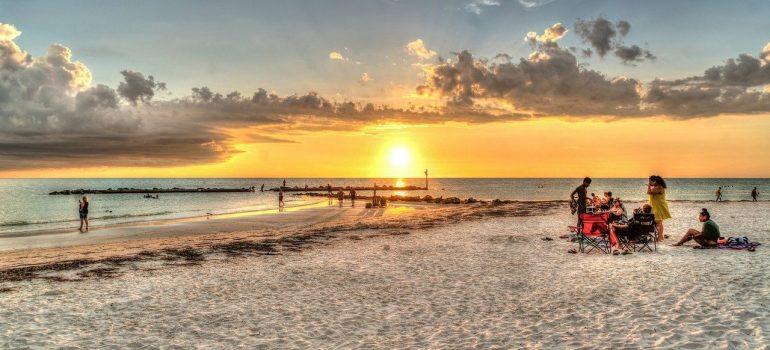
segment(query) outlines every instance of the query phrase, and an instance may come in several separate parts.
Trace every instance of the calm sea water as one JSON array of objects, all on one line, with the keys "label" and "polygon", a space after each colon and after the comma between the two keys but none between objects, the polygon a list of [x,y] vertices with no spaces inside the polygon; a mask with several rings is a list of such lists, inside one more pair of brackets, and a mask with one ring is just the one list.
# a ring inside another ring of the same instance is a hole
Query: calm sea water
[{"label": "calm sea water", "polygon": [[[12,232],[74,227],[78,225],[77,203],[80,196],[49,196],[49,192],[63,189],[147,188],[250,187],[265,184],[266,188],[279,186],[282,179],[0,179],[0,235]],[[91,200],[90,214],[91,224],[96,226],[127,222],[200,216],[210,213],[219,214],[276,208],[277,193],[258,191],[254,193],[212,193],[160,194],[160,199],[146,199],[140,194],[88,195]],[[564,200],[579,183],[580,179],[430,179],[430,190],[401,193],[461,198],[527,200]],[[722,185],[724,200],[750,200],[750,190],[756,186],[760,192],[760,199],[770,198],[770,179],[668,179],[668,200],[713,200],[715,188]],[[628,200],[645,200],[646,179],[595,179],[589,191],[599,194],[611,190],[615,196]],[[370,186],[375,182],[379,185],[424,185],[424,179],[287,179],[287,186],[316,186],[330,184],[334,186]],[[288,207],[319,200],[289,195],[285,196]]]}]

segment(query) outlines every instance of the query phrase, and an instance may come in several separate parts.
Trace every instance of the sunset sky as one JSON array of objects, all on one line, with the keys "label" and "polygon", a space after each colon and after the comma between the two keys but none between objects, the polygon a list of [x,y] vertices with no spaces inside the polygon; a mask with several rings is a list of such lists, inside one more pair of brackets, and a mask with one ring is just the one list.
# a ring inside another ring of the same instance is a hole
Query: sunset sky
[{"label": "sunset sky", "polygon": [[770,1],[655,1],[519,0],[226,1],[0,1],[0,177],[420,177],[426,167],[434,177],[643,177],[653,173],[669,177],[770,177]]}]

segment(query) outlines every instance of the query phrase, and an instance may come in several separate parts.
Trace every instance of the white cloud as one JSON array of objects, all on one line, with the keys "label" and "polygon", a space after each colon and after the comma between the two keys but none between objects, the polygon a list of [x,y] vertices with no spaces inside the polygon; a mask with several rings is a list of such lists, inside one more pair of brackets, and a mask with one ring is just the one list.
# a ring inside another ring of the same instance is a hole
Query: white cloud
[{"label": "white cloud", "polygon": [[561,23],[557,23],[546,29],[542,35],[538,35],[537,33],[532,31],[527,33],[524,40],[529,43],[534,44],[538,42],[553,42],[558,40],[564,37],[568,30]]},{"label": "white cloud", "polygon": [[347,62],[348,60],[348,58],[344,57],[341,53],[334,51],[329,53],[329,59],[332,60],[337,60]]},{"label": "white cloud", "polygon": [[365,72],[365,73],[362,74],[359,80],[359,82],[361,85],[365,85],[372,80],[373,80],[369,74]]},{"label": "white cloud", "polygon": [[429,59],[435,56],[436,52],[426,48],[422,39],[417,39],[413,41],[406,44],[405,48],[409,55],[415,56],[422,60]]},{"label": "white cloud", "polygon": [[480,15],[483,11],[485,7],[496,6],[500,6],[501,4],[499,0],[473,0],[465,5],[465,9],[470,12],[477,14],[475,15]]},{"label": "white cloud", "polygon": [[550,3],[556,0],[519,0],[519,3],[524,7],[529,9],[539,7]]}]

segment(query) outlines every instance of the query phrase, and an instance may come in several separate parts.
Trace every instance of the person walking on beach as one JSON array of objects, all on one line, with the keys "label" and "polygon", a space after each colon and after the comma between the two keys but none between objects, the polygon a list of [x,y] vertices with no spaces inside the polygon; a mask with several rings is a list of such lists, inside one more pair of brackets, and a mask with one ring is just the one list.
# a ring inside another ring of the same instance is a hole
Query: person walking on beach
[{"label": "person walking on beach", "polygon": [[339,190],[337,194],[337,196],[340,208],[343,206],[344,196],[344,194],[342,190]]},{"label": "person walking on beach", "polygon": [[266,185],[262,184],[260,188],[260,192],[264,192],[264,186]]},{"label": "person walking on beach", "polygon": [[357,192],[353,189],[350,190],[351,207],[355,207],[356,193]]},{"label": "person walking on beach", "polygon": [[716,197],[715,201],[720,202],[718,201],[722,201],[722,188],[723,187],[719,186],[715,193]]},{"label": "person walking on beach", "polygon": [[649,203],[652,207],[652,213],[654,214],[658,232],[658,241],[665,239],[663,221],[672,218],[667,204],[666,195],[666,184],[663,178],[657,175],[653,175],[649,177],[647,193],[649,196]]},{"label": "person walking on beach", "polygon": [[752,201],[756,202],[759,193],[756,186],[755,186],[751,192]]},{"label": "person walking on beach", "polygon": [[[79,209],[80,225],[79,230],[82,232],[87,232],[89,229],[88,215],[89,211],[89,201],[87,197],[83,196],[81,201],[79,201]],[[83,230],[85,225],[85,231]]]},{"label": "person walking on beach", "polygon": [[279,212],[282,211],[283,211],[285,205],[284,202],[284,193],[282,189],[279,189],[278,202]]},{"label": "person walking on beach", "polygon": [[702,247],[717,247],[720,234],[719,226],[715,222],[710,219],[710,214],[706,208],[702,208],[698,220],[704,224],[701,231],[693,229],[689,229],[687,233],[676,243],[672,246],[680,246],[692,239]]}]

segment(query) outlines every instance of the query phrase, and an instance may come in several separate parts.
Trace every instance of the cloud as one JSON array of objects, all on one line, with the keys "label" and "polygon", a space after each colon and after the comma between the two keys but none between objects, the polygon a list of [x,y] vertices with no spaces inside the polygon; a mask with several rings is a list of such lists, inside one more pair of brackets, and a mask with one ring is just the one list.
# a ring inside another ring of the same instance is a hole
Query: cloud
[{"label": "cloud", "polygon": [[554,0],[518,0],[519,4],[528,9],[530,9],[542,6],[550,3],[556,1]]},{"label": "cloud", "polygon": [[418,57],[418,59],[423,60],[429,59],[433,57],[437,54],[435,51],[430,50],[426,48],[422,39],[417,39],[413,41],[406,44],[405,49],[409,55]]},{"label": "cloud", "polygon": [[118,94],[130,102],[131,104],[136,105],[139,101],[144,102],[149,102],[153,97],[156,91],[165,90],[166,88],[166,84],[161,82],[156,82],[153,76],[151,75],[146,78],[142,73],[129,70],[124,70],[120,72],[124,76],[124,81],[120,83],[117,89]]},{"label": "cloud", "polygon": [[[625,64],[631,64],[641,62],[645,60],[653,60],[657,57],[650,51],[642,48],[637,45],[624,45],[622,41],[619,37],[624,37],[630,32],[631,26],[629,22],[624,20],[619,20],[616,25],[601,16],[596,19],[590,20],[586,20],[578,19],[574,26],[576,34],[582,39],[584,43],[589,44],[600,57],[605,57],[607,53],[612,51]],[[588,53],[585,57],[591,57]]]},{"label": "cloud", "polygon": [[653,60],[657,58],[648,50],[645,50],[636,45],[626,46],[616,46],[614,53],[625,64],[631,64],[636,62],[640,62],[646,59],[649,60]]},{"label": "cloud", "polygon": [[616,26],[621,36],[626,36],[630,31],[631,26],[629,22],[624,20],[621,20],[617,22]]},{"label": "cloud", "polygon": [[348,61],[348,58],[344,57],[341,53],[334,51],[329,53],[329,59],[332,60],[336,60],[346,62]]},{"label": "cloud", "polygon": [[479,15],[483,12],[486,7],[496,6],[500,6],[501,4],[499,0],[472,0],[465,5],[465,10],[474,14]]},{"label": "cloud", "polygon": [[[759,58],[744,54],[705,71],[703,75],[679,80],[656,80],[647,84],[627,77],[608,77],[579,63],[571,51],[560,47],[556,42],[535,40],[532,54],[515,62],[506,54],[496,55],[507,59],[492,61],[474,58],[470,52],[462,51],[453,59],[432,67],[424,84],[417,87],[417,93],[445,98],[448,106],[474,107],[488,101],[503,100],[519,113],[530,113],[533,117],[538,115],[595,116],[606,116],[616,118],[664,115],[674,118],[686,118],[718,115],[724,113],[753,113],[770,111],[770,97],[763,87],[770,84],[770,65],[764,48]],[[616,54],[627,63],[650,58],[652,54],[634,45],[628,46],[615,46]]]},{"label": "cloud", "polygon": [[367,72],[363,73],[359,79],[359,83],[362,85],[365,85],[372,80],[373,80]]},{"label": "cloud", "polygon": [[542,35],[539,35],[535,32],[528,32],[524,40],[532,45],[534,45],[540,42],[553,42],[558,40],[565,36],[568,30],[561,23],[557,23],[546,29]]}]

